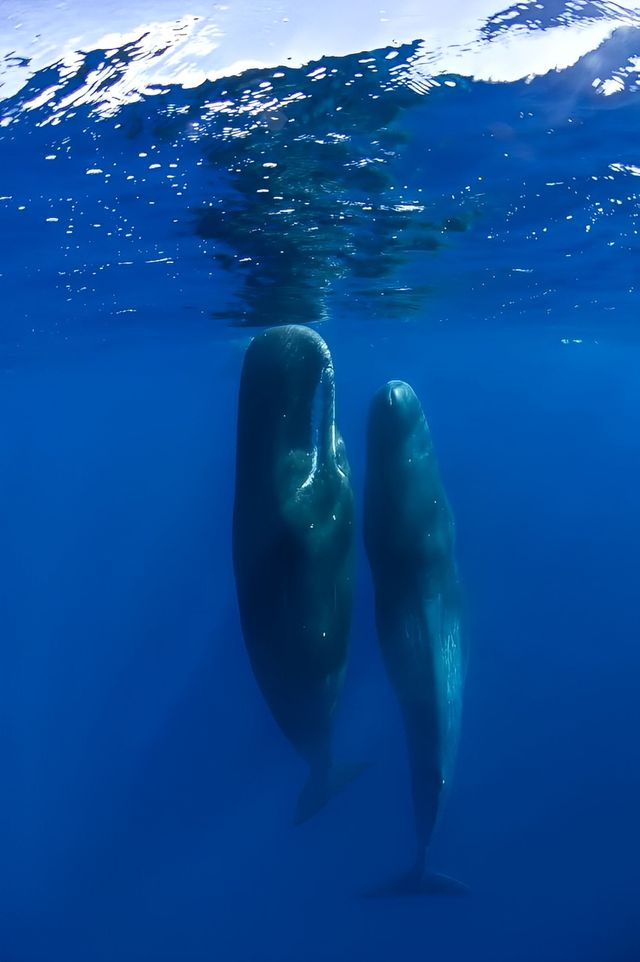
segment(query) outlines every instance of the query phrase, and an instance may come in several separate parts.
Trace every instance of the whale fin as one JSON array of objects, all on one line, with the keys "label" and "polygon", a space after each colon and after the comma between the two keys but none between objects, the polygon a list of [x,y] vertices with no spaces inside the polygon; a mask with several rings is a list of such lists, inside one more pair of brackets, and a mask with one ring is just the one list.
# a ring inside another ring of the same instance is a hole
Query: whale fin
[{"label": "whale fin", "polygon": [[468,895],[470,891],[469,887],[463,883],[446,875],[428,871],[423,874],[419,875],[413,870],[385,885],[367,892],[365,896],[369,898],[394,898],[437,895],[450,896],[461,896]]},{"label": "whale fin", "polygon": [[369,763],[353,763],[332,768],[329,772],[320,777],[315,772],[311,773],[300,794],[296,809],[294,821],[296,825],[306,822],[316,814],[337,794],[358,777],[369,767]]}]

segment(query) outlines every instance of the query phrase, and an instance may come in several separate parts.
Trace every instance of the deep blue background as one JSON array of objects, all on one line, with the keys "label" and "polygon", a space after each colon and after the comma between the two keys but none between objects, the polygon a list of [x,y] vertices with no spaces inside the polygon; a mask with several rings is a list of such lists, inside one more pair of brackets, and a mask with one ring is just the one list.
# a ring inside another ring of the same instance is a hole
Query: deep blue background
[{"label": "deep blue background", "polygon": [[372,769],[312,822],[294,830],[290,817],[304,770],[271,721],[251,676],[239,630],[229,561],[236,392],[242,347],[205,341],[139,345],[11,372],[2,379],[2,409],[9,413],[1,466],[4,513],[3,614],[11,642],[2,648],[3,761],[4,866],[2,900],[3,960],[224,958],[229,960],[346,959],[633,960],[638,947],[636,815],[640,798],[636,743],[640,715],[636,621],[638,420],[637,348],[609,338],[573,346],[533,327],[513,331],[469,329],[462,324],[456,333],[435,328],[346,333],[326,324],[337,372],[338,412],[352,464],[355,490],[362,490],[365,407],[374,389],[388,376],[408,378],[423,396],[458,524],[460,563],[468,592],[471,648],[462,745],[454,789],[434,847],[433,865],[469,882],[469,899],[370,902],[359,894],[396,873],[412,855],[411,818],[402,732],[375,645],[369,579],[361,550],[351,663],[337,734],[337,755],[372,761]]}]

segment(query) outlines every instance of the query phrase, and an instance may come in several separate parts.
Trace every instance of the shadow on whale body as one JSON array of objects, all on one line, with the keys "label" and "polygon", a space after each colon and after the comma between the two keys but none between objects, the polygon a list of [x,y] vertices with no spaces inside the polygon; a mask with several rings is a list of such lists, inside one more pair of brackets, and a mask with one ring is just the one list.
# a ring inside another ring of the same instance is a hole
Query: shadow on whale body
[{"label": "shadow on whale body", "polygon": [[360,773],[364,766],[354,765],[342,769],[334,767],[331,744],[333,720],[343,686],[351,622],[354,542],[354,505],[345,447],[335,422],[335,390],[332,359],[324,340],[309,328],[292,325],[269,329],[254,339],[247,350],[242,370],[238,407],[235,493],[233,521],[233,561],[241,624],[254,675],[278,726],[309,766],[310,776],[300,795],[295,815],[296,823],[304,822],[325,805],[329,798]]},{"label": "shadow on whale body", "polygon": [[426,871],[429,846],[453,771],[459,733],[466,658],[461,627],[461,595],[454,555],[454,520],[443,487],[428,425],[418,398],[410,386],[402,381],[389,381],[374,397],[369,412],[364,512],[364,538],[374,585],[376,626],[385,667],[399,703],[404,724],[411,778],[416,840],[415,864],[409,873],[370,895],[460,894],[467,889],[455,880]]}]

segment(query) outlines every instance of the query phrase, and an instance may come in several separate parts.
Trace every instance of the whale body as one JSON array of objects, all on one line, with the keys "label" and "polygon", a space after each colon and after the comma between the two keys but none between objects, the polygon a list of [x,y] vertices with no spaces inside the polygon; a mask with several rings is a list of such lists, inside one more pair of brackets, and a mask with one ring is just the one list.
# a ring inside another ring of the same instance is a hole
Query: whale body
[{"label": "whale body", "polygon": [[416,855],[413,869],[391,888],[396,893],[456,890],[459,883],[425,872],[428,850],[447,787],[452,776],[460,728],[466,656],[463,644],[460,585],[454,555],[454,519],[441,479],[427,420],[415,392],[405,381],[389,381],[374,397],[369,411],[364,511],[364,537],[374,585],[376,626],[386,670],[397,697],[404,722],[411,779],[416,837]]},{"label": "whale body", "polygon": [[303,821],[321,808],[330,796],[360,770],[356,767],[337,770],[333,763],[331,741],[333,720],[343,686],[351,621],[354,541],[354,502],[344,444],[336,425],[334,372],[330,353],[323,339],[309,328],[290,325],[267,330],[252,341],[245,355],[239,391],[233,536],[233,561],[242,630],[256,680],[280,729],[309,765],[309,779],[298,801],[296,821]]}]

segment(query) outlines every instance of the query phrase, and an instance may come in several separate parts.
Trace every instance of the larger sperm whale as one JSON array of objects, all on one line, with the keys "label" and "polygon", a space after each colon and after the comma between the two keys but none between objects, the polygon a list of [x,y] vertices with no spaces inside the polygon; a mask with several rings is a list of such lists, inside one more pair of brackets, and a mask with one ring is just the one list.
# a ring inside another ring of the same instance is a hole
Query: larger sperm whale
[{"label": "larger sperm whale", "polygon": [[402,712],[410,765],[416,837],[416,857],[412,870],[384,894],[460,890],[459,883],[425,871],[428,850],[445,791],[452,774],[460,727],[465,660],[461,619],[461,595],[454,554],[454,521],[440,476],[429,428],[418,398],[410,386],[402,381],[389,381],[374,397],[369,412],[364,514],[364,539],[374,582],[376,625],[384,661]]},{"label": "larger sperm whale", "polygon": [[242,629],[253,672],[277,724],[309,766],[309,778],[297,802],[296,821],[304,821],[320,809],[335,791],[358,773],[358,766],[337,770],[332,759],[332,725],[344,680],[351,620],[354,536],[354,503],[345,448],[335,421],[335,390],[332,358],[323,338],[309,328],[291,325],[267,330],[252,341],[245,355],[239,392],[233,537],[233,560]]}]

